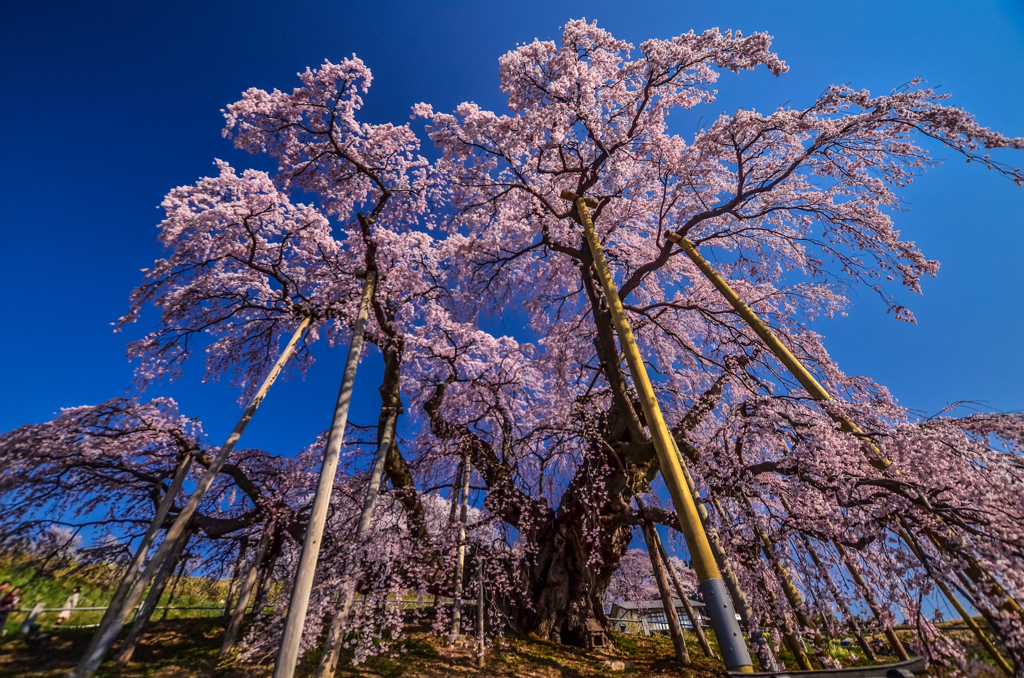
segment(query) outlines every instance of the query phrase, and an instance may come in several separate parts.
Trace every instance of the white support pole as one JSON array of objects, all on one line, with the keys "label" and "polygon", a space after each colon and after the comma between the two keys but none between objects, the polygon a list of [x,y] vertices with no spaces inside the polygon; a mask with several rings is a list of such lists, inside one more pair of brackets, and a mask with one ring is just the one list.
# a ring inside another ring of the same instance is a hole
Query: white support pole
[{"label": "white support pole", "polygon": [[285,626],[272,678],[292,678],[299,658],[299,649],[307,614],[310,596],[332,492],[357,370],[364,341],[365,329],[376,282],[376,272],[366,272],[362,297],[328,437],[320,474],[285,622]]},{"label": "white support pole", "polygon": [[[379,443],[377,454],[364,499],[364,503],[353,539],[357,547],[361,547],[362,538],[369,529],[373,516],[387,454],[393,442],[399,407],[390,410],[386,419],[382,436]],[[332,678],[335,673],[345,630],[354,600],[355,586],[359,576],[357,564],[348,578],[351,588],[347,593],[341,608],[332,620],[325,643],[321,661],[316,674],[316,678]]]},{"label": "white support pole", "polygon": [[[230,621],[226,629],[220,652],[221,657],[227,655],[233,650],[244,619],[245,612],[257,580],[259,569],[268,551],[273,539],[274,528],[273,524],[267,524],[263,530],[246,577],[242,584],[236,604]],[[258,610],[254,607],[253,612],[255,617]]]},{"label": "white support pole", "polygon": [[119,586],[104,613],[97,630],[93,635],[84,656],[90,656],[96,649],[98,642],[126,607],[131,608],[138,601],[126,606],[127,597],[135,581],[153,541],[161,528],[191,467],[194,452],[190,448],[183,456],[179,463],[174,477],[159,505],[151,523],[120,582]]},{"label": "white support pole", "polygon": [[482,555],[478,554],[479,559],[478,568],[478,590],[477,613],[478,651],[478,667],[482,669],[485,664],[485,623],[484,572],[484,561]]},{"label": "white support pole", "polygon": [[463,457],[463,466],[464,470],[462,481],[461,510],[458,537],[458,546],[453,599],[453,614],[451,639],[452,643],[459,637],[461,622],[461,608],[463,589],[464,566],[466,546],[466,525],[468,517],[468,500],[471,472],[471,467],[468,453]]},{"label": "white support pole", "polygon": [[185,529],[197,509],[200,502],[226,461],[231,452],[285,364],[292,354],[296,345],[311,321],[311,317],[307,315],[301,322],[227,440],[216,456],[190,496],[188,501],[168,530],[164,539],[142,573],[132,586],[121,609],[112,617],[109,626],[98,630],[96,637],[72,674],[72,678],[92,678],[104,660],[111,646],[125,624],[131,609],[135,606],[162,562],[166,558]]}]

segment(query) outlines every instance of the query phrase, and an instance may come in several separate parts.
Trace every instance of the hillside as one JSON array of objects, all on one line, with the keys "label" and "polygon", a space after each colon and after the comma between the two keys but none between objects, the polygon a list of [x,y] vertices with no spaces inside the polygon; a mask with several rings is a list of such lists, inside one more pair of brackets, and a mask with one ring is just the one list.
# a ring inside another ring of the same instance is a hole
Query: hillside
[{"label": "hillside", "polygon": [[[78,608],[103,607],[109,602],[118,583],[121,570],[105,564],[82,565],[70,564],[53,567],[43,567],[43,563],[29,556],[6,554],[0,558],[0,581],[10,581],[12,585],[21,589],[19,609],[30,609],[40,601],[48,608],[61,607],[76,586],[81,587]],[[194,577],[176,577],[170,581],[161,598],[160,605],[167,605],[173,595],[173,605],[185,607],[211,607],[221,605],[227,586],[226,582],[210,583],[209,579]],[[99,623],[103,611],[78,611],[69,619],[68,626],[79,626]],[[183,616],[192,618],[206,615],[215,616],[221,613],[216,610],[195,610],[183,611],[169,610],[166,615],[171,619]],[[12,614],[5,628],[8,634],[15,633],[25,616]],[[38,619],[44,629],[54,623],[57,612],[46,612]],[[165,611],[159,610],[154,618],[161,619]]]},{"label": "hillside", "polygon": [[[692,665],[682,671],[673,661],[672,645],[667,639],[614,635],[613,647],[588,651],[534,638],[503,639],[488,648],[484,669],[477,668],[475,646],[469,641],[451,646],[425,626],[411,626],[396,651],[353,668],[350,654],[343,657],[338,675],[345,678],[393,677],[438,678],[453,676],[510,678],[516,676],[583,678],[594,676],[685,676],[696,678],[722,674],[722,663],[704,658],[694,636],[687,634]],[[170,611],[166,620],[157,612],[128,668],[118,678],[186,678],[270,678],[273,657],[263,657],[251,662],[222,661],[219,650],[226,621],[217,610]],[[43,647],[31,648],[16,633],[21,617],[12,617],[7,626],[8,635],[0,639],[0,676],[7,678],[63,678],[72,669],[87,645],[101,612],[77,612],[65,627],[53,631],[54,612],[41,617],[43,631],[51,634]],[[32,559],[8,557],[0,563],[0,581],[7,580],[23,588],[22,607],[30,607],[39,599],[49,607],[59,607],[75,586],[82,586],[81,607],[105,605],[112,595],[116,572],[108,566],[99,565],[41,570]],[[219,606],[225,584],[185,576],[167,589],[175,591],[175,606]],[[952,623],[948,632],[976,652],[972,636]],[[311,676],[319,659],[315,651],[308,656],[298,676]],[[836,643],[832,653],[845,665],[857,663]],[[785,651],[778,657],[792,666],[792,657]],[[113,676],[107,664],[99,676]],[[909,631],[901,632],[909,642]],[[165,593],[162,604],[170,597]]]}]

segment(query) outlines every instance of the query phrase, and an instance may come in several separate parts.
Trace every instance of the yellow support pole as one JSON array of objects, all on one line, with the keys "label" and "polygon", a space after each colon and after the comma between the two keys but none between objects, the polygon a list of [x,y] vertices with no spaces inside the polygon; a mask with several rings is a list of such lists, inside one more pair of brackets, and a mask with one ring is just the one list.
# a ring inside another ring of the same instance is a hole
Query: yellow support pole
[{"label": "yellow support pole", "polygon": [[[1001,654],[993,643],[984,633],[974,619],[962,605],[943,580],[941,573],[932,573],[927,565],[924,565],[931,575],[936,585],[949,601],[968,627],[979,640],[992,657],[995,662],[1008,677],[1014,675],[1013,667],[1009,663]],[[926,562],[926,556],[902,524],[899,528],[899,533],[901,537],[922,563]]]},{"label": "yellow support pole", "polygon": [[[762,321],[698,252],[693,242],[670,231],[666,238],[680,245],[684,252],[729,302],[740,317],[747,323],[813,398],[820,401],[829,401],[833,398],[816,379],[774,334],[766,324]],[[828,412],[829,416],[846,432],[863,435],[863,431],[854,423],[838,415]],[[868,443],[877,457],[870,462],[881,468],[887,467],[891,464],[872,443]]]},{"label": "yellow support pole", "polygon": [[[698,252],[693,242],[670,231],[666,238],[680,245],[684,252],[729,302],[744,321],[748,324],[812,397],[820,401],[832,400],[831,396],[801,363]],[[1007,664],[946,585],[936,579],[937,585],[974,633],[1004,668]],[[874,444],[869,441],[865,444],[870,448],[875,456],[870,462],[875,467],[881,469],[889,467],[891,463]],[[838,423],[844,431],[856,434],[863,434],[862,429],[852,422],[836,414],[828,413],[831,418]],[[898,534],[927,569],[928,565],[924,555],[910,539],[909,534],[901,527]],[[1020,606],[1010,597],[1007,606],[1018,611]]]},{"label": "yellow support pole", "polygon": [[[790,651],[801,670],[812,671],[813,667],[807,654],[803,639],[792,626],[785,615],[780,615],[778,622],[786,646]],[[731,524],[735,522],[725,508],[716,497],[712,497],[711,501],[726,524]],[[763,581],[760,581],[760,588],[765,600],[772,608],[775,604],[776,597]],[[755,540],[758,540],[757,530],[755,532]]]},{"label": "yellow support pole", "polygon": [[738,494],[746,508],[751,527],[767,562],[771,565],[775,572],[790,608],[798,622],[810,636],[812,649],[823,667],[827,666],[828,657],[819,640],[819,630],[815,621],[807,614],[806,605],[799,591],[781,558],[776,552],[776,547],[770,536],[760,528],[756,521],[756,512],[750,499],[741,488]]},{"label": "yellow support pole", "polygon": [[714,558],[691,494],[684,480],[679,460],[674,451],[672,438],[661,411],[619,296],[587,206],[597,206],[597,201],[579,196],[569,191],[562,191],[561,198],[575,202],[623,351],[625,355],[657,453],[662,474],[670,493],[693,563],[727,670],[744,673],[753,673],[753,667],[732,604]]}]

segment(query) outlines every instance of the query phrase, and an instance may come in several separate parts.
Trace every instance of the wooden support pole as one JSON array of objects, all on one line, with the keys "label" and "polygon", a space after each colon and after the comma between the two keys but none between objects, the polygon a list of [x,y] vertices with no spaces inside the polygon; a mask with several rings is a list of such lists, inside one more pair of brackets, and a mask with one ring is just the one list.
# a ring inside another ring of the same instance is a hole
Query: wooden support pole
[{"label": "wooden support pole", "polygon": [[485,598],[484,587],[485,583],[484,576],[484,560],[482,555],[478,554],[478,578],[477,623],[478,645],[478,668],[484,668],[485,662]]},{"label": "wooden support pole", "polygon": [[228,617],[233,609],[232,604],[241,573],[248,541],[244,534],[239,541],[238,553],[236,559],[234,569],[225,600],[224,610],[222,616]]},{"label": "wooden support pole", "polygon": [[883,630],[890,646],[901,660],[905,661],[911,658],[890,624],[886,621],[881,608],[874,596],[870,587],[857,568],[851,556],[843,545],[837,541],[833,541],[833,543],[865,600],[874,617],[883,626]]},{"label": "wooden support pole", "polygon": [[453,482],[452,493],[450,501],[450,510],[448,522],[448,528],[451,529],[455,527],[459,509],[461,492],[462,480],[465,469],[465,462],[466,458],[464,455],[460,460],[456,470],[456,474]]},{"label": "wooden support pole", "polygon": [[806,534],[800,533],[800,537],[808,554],[812,560],[818,572],[818,576],[823,580],[844,617],[844,621],[868,660],[877,663],[877,658],[873,650],[866,640],[856,617],[852,612],[832,579],[828,569],[821,560],[809,538]]},{"label": "wooden support pole", "polygon": [[[666,549],[655,526],[650,525],[655,547],[672,584],[695,633],[705,656],[711,658],[714,654],[709,644],[694,610],[690,603],[688,594],[683,587],[675,570],[671,563]],[[642,515],[645,511],[647,505],[638,495],[636,500]]]},{"label": "wooden support pole", "polygon": [[620,342],[620,347],[625,355],[658,458],[661,472],[668,488],[692,559],[726,668],[731,671],[746,673],[753,672],[752,664],[730,599],[696,509],[694,501],[683,479],[679,460],[674,450],[673,443],[637,345],[589,212],[588,205],[597,206],[596,201],[563,190],[561,197],[575,203]]},{"label": "wooden support pole", "polygon": [[[251,565],[239,592],[239,596],[231,619],[226,629],[220,652],[221,656],[229,654],[234,648],[259,572],[260,566],[265,558],[273,540],[273,524],[265,526],[257,545]],[[256,612],[254,607],[254,617]]]},{"label": "wooden support pole", "polygon": [[[172,481],[159,504],[153,519],[125,572],[113,597],[104,613],[98,628],[94,633],[83,657],[89,657],[97,653],[100,641],[107,637],[107,630],[123,616],[126,620],[125,608],[132,608],[137,604],[138,596],[129,603],[128,596],[134,585],[150,548],[157,534],[162,527],[187,476],[194,458],[194,450],[188,449],[181,457]],[[100,658],[100,664],[106,653],[106,648]],[[73,675],[78,678],[80,666]]]},{"label": "wooden support pole", "polygon": [[460,505],[460,518],[458,530],[458,544],[453,591],[452,629],[450,639],[453,643],[458,637],[460,632],[463,585],[464,566],[466,547],[466,525],[468,517],[468,497],[470,484],[471,468],[468,452],[463,458],[463,472]]},{"label": "wooden support pole", "polygon": [[[179,560],[184,563],[181,556],[192,534],[192,530],[186,530],[180,537],[155,577],[142,607],[137,611],[128,635],[123,642],[115,660],[115,669],[119,671],[124,669],[129,662],[137,646],[143,632],[154,612]],[[165,614],[172,601],[170,599],[164,609]]]},{"label": "wooden support pole", "polygon": [[281,642],[275,664],[273,678],[292,678],[299,659],[299,648],[305,624],[310,596],[332,493],[358,366],[363,346],[365,329],[376,283],[376,273],[371,271],[366,273],[362,296],[329,432],[317,486],[296,573]]},{"label": "wooden support pole", "polygon": [[[813,667],[807,654],[805,646],[785,615],[779,615],[779,623],[785,643],[793,655],[800,669],[810,671]],[[716,498],[712,498],[713,504],[727,524],[734,522],[726,510]],[[762,583],[762,593],[766,602],[774,608],[776,598],[772,591]],[[755,530],[755,540],[760,548],[759,530]]]},{"label": "wooden support pole", "polygon": [[186,553],[179,557],[178,572],[172,584],[167,603],[164,607],[161,617],[161,621],[166,621],[175,598],[179,595],[179,590],[184,582],[188,560],[191,556],[191,554]]},{"label": "wooden support pole", "polygon": [[281,545],[279,535],[275,535],[275,539],[271,543],[268,555],[262,562],[257,581],[252,598],[252,613],[254,617],[265,615],[269,591],[272,585],[272,579],[277,560],[280,555]]},{"label": "wooden support pole", "polygon": [[641,524],[653,571],[663,605],[664,614],[674,648],[676,661],[684,665],[688,665],[690,660],[683,633],[673,601],[667,578],[655,543],[654,528],[646,519]]},{"label": "wooden support pole", "polygon": [[744,491],[740,490],[739,495],[746,508],[753,529],[765,558],[772,566],[779,580],[788,603],[799,623],[810,635],[812,649],[824,669],[828,666],[829,657],[822,646],[817,625],[807,612],[805,604],[799,591],[793,581],[780,556],[776,551],[776,546],[769,536],[758,525],[756,519],[756,512],[749,498]]},{"label": "wooden support pole", "polygon": [[140,576],[127,594],[125,603],[106,628],[98,630],[95,644],[91,645],[72,674],[73,678],[92,678],[108,653],[109,649],[127,621],[128,611],[136,604],[147,586],[198,508],[200,502],[220,471],[234,447],[287,361],[291,357],[296,345],[311,321],[311,317],[307,315],[302,320],[227,440],[207,469],[168,531],[163,541]]},{"label": "wooden support pole", "polygon": [[1008,676],[1014,675],[1013,667],[1002,655],[991,640],[987,637],[974,619],[963,606],[949,588],[940,573],[935,573],[928,562],[927,556],[905,526],[905,522],[901,517],[899,529],[901,537],[921,562],[925,564],[926,570],[942,593],[946,596],[970,630],[989,653],[999,668]]},{"label": "wooden support pole", "polygon": [[[387,413],[381,432],[374,466],[371,472],[360,517],[353,537],[353,541],[357,549],[361,548],[364,535],[369,531],[374,513],[387,455],[394,441],[395,431],[400,406],[386,406],[381,410]],[[339,610],[332,619],[324,645],[321,661],[316,673],[316,678],[332,678],[335,674],[345,631],[354,601],[355,586],[359,578],[359,565],[355,564],[352,568],[345,597]]]}]

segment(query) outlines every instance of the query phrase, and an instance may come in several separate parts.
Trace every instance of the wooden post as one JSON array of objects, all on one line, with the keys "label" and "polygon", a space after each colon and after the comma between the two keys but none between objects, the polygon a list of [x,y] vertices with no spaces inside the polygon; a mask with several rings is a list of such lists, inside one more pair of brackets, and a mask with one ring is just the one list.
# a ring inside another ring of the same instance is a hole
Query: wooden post
[{"label": "wooden post", "polygon": [[456,475],[453,484],[452,493],[450,503],[450,510],[448,522],[448,529],[454,528],[458,514],[460,496],[463,475],[465,472],[465,457],[464,455],[457,466]]},{"label": "wooden post", "polygon": [[272,578],[281,546],[279,535],[275,535],[271,542],[267,557],[262,561],[255,588],[251,599],[252,603],[252,613],[254,617],[264,615],[269,591],[272,584]]},{"label": "wooden post", "polygon": [[673,601],[667,578],[664,569],[661,564],[653,533],[655,529],[648,521],[644,520],[641,525],[655,578],[659,591],[667,624],[674,648],[676,661],[684,665],[688,665],[690,660],[683,633]]},{"label": "wooden post", "polygon": [[652,530],[658,551],[665,568],[688,617],[701,646],[702,650],[706,657],[713,658],[714,654],[704,633],[700,621],[691,604],[688,596],[669,558],[668,554],[658,533],[652,526]]},{"label": "wooden post", "polygon": [[[387,454],[393,444],[397,417],[400,411],[400,405],[394,407],[386,406],[387,415],[382,432],[373,469],[367,487],[361,514],[353,538],[357,548],[361,547],[362,538],[369,529],[373,516]],[[321,661],[316,674],[316,678],[333,678],[336,670],[345,630],[354,600],[354,588],[359,576],[359,569],[357,564],[349,577],[349,584],[352,588],[346,594],[340,610],[332,619],[323,651]]]},{"label": "wooden post", "polygon": [[[786,645],[790,650],[801,670],[813,670],[813,667],[807,655],[805,645],[785,616],[780,614],[779,625]],[[716,498],[712,498],[713,504],[727,524],[734,522],[726,510]],[[762,593],[766,601],[770,606],[774,606],[776,597],[768,587],[762,584]],[[761,548],[760,531],[755,524],[754,529],[754,538]]]},{"label": "wooden post", "polygon": [[128,593],[123,607],[112,619],[108,627],[98,630],[95,644],[91,645],[72,674],[73,678],[92,678],[108,653],[109,649],[126,622],[128,610],[136,604],[175,542],[191,519],[204,495],[220,471],[237,442],[285,364],[292,354],[296,345],[311,321],[311,317],[307,315],[301,322],[225,443],[216,456],[191,494],[186,504],[168,530],[164,540]]},{"label": "wooden post", "polygon": [[177,596],[184,579],[188,560],[192,555],[187,553],[179,558],[178,574],[172,583],[171,590],[168,599],[161,616],[161,621],[166,620],[174,600]]},{"label": "wooden post", "polygon": [[1001,654],[994,644],[984,633],[973,618],[958,600],[945,582],[941,573],[935,573],[928,562],[927,556],[916,541],[909,533],[904,520],[900,518],[900,536],[921,562],[925,564],[926,571],[932,578],[936,585],[951,603],[968,627],[974,634],[989,653],[997,665],[1008,676],[1014,675],[1013,667],[1009,663]]},{"label": "wooden post", "polygon": [[894,650],[899,658],[904,661],[910,658],[905,648],[890,624],[886,621],[881,608],[877,602],[869,586],[861,574],[844,546],[837,541],[833,543],[860,591],[873,615],[882,626],[889,644]]},{"label": "wooden post", "polygon": [[846,624],[869,661],[877,662],[877,658],[873,650],[865,639],[859,623],[856,617],[852,612],[832,579],[828,569],[817,554],[807,534],[800,533],[799,535],[806,550],[818,572],[818,576],[822,579],[843,615]]},{"label": "wooden post", "polygon": [[[126,620],[127,615],[123,613],[127,606],[129,612],[137,604],[138,596],[129,603],[128,596],[136,580],[149,549],[167,517],[190,469],[195,452],[189,448],[181,457],[172,481],[158,506],[153,519],[123,576],[116,591],[103,615],[102,619],[87,648],[84,657],[89,657],[96,653],[100,640],[106,637],[106,632],[115,621],[123,616]],[[107,650],[105,649],[97,666],[102,662]],[[80,665],[73,675],[78,678]]]},{"label": "wooden post", "polygon": [[[818,576],[822,578],[843,615],[847,626],[851,631],[865,655],[869,661],[876,662],[877,658],[869,643],[865,639],[856,617],[852,613],[834,582],[828,569],[821,560],[807,535],[801,532],[799,535],[807,552],[818,571]],[[792,516],[793,512],[786,498],[780,495],[780,499],[784,509]],[[897,648],[903,649],[901,645],[897,639]],[[909,657],[901,657],[902,661]]]},{"label": "wooden post", "polygon": [[356,375],[364,340],[365,328],[375,288],[376,272],[366,272],[362,296],[330,428],[321,469],[294,583],[281,642],[274,669],[273,678],[292,678],[299,658],[299,648],[304,628],[313,581],[332,492]]},{"label": "wooden post", "polygon": [[479,559],[478,568],[478,590],[477,613],[478,649],[478,668],[483,669],[485,664],[485,625],[484,562],[482,555],[478,555]]},{"label": "wooden post", "polygon": [[273,540],[273,534],[274,528],[273,524],[268,524],[264,529],[256,548],[254,556],[245,580],[242,584],[232,617],[226,629],[220,652],[221,656],[229,654],[233,649],[243,622],[245,613],[256,582],[260,566],[266,555]]},{"label": "wooden post", "polygon": [[458,534],[458,546],[454,583],[452,630],[450,639],[453,643],[458,637],[460,632],[464,566],[466,546],[466,525],[468,517],[468,498],[471,474],[471,468],[468,453],[463,456],[463,473],[460,504],[460,518]]},{"label": "wooden post", "polygon": [[775,544],[771,539],[758,525],[756,521],[756,513],[750,500],[744,491],[740,490],[739,495],[746,508],[752,527],[765,558],[772,566],[779,580],[788,603],[799,623],[808,633],[811,637],[811,646],[823,668],[828,667],[827,660],[831,658],[826,653],[820,642],[818,626],[808,614],[803,600],[781,558],[776,552]]},{"label": "wooden post", "polygon": [[225,600],[225,604],[222,616],[227,618],[233,608],[232,603],[241,573],[248,541],[244,534],[239,541],[239,547],[233,572]]},{"label": "wooden post", "polygon": [[727,670],[750,674],[753,669],[733,607],[696,509],[694,501],[683,479],[679,458],[675,453],[671,435],[666,424],[633,334],[589,212],[588,205],[597,206],[597,201],[564,190],[560,196],[575,203],[620,342],[620,347],[625,355],[658,458],[661,472],[668,488],[698,577],[709,615]]},{"label": "wooden post", "polygon": [[131,628],[121,647],[115,661],[115,669],[120,671],[126,667],[130,660],[145,628],[153,614],[179,560],[184,561],[181,556],[192,534],[192,530],[183,533],[155,577],[142,607],[137,611]]}]

